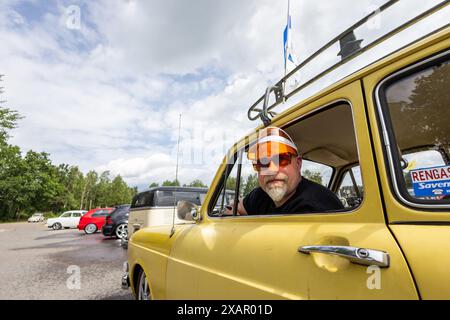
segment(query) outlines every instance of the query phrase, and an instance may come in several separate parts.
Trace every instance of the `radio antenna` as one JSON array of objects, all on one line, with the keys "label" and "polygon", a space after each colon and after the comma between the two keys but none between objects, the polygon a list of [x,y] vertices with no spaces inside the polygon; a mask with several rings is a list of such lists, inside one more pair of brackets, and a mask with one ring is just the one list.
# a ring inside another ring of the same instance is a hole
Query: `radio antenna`
[{"label": "radio antenna", "polygon": [[[179,117],[178,139],[177,146],[177,161],[176,166],[175,185],[178,181],[178,177],[179,163],[179,149],[180,145],[181,127],[181,122],[182,114],[180,114]],[[170,237],[172,237],[175,232],[175,222],[176,208],[177,202],[176,204],[176,199],[175,195],[173,196],[174,200],[173,216],[172,227]]]}]

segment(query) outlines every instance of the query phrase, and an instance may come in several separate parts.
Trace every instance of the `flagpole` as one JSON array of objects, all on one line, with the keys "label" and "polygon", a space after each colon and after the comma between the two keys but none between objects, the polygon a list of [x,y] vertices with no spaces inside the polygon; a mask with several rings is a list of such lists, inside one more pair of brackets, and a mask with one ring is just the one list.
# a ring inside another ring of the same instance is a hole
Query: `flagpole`
[{"label": "flagpole", "polygon": [[[180,114],[179,117],[179,121],[177,149],[177,153],[176,172],[175,183],[178,182],[178,178],[179,160],[179,150],[180,144],[181,126],[181,122],[182,114]],[[175,219],[176,209],[176,205],[175,200],[176,202],[176,198],[174,195],[174,202],[173,217],[171,233],[170,238],[175,232]]]}]

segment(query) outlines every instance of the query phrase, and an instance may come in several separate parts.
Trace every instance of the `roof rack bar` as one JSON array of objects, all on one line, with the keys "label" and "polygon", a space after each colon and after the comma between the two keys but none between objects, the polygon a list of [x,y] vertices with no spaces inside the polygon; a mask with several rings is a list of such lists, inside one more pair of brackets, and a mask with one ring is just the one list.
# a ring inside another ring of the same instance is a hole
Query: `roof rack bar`
[{"label": "roof rack bar", "polygon": [[[353,59],[368,50],[374,47],[380,43],[392,37],[416,23],[433,14],[449,4],[450,4],[449,0],[444,0],[435,6],[415,17],[370,43],[346,58],[338,62],[332,66],[306,82],[300,86],[296,88],[291,92],[285,96],[285,100],[289,99],[292,96],[312,83],[316,81],[323,76],[338,68],[340,66]],[[272,106],[268,108],[269,112],[272,108]],[[283,82],[283,79],[278,82]]]},{"label": "roof rack bar", "polygon": [[[286,95],[283,90],[281,99],[277,93],[275,102],[269,107],[267,107],[268,102],[268,93],[259,98],[248,110],[248,118],[253,121],[259,118],[263,119],[269,114],[273,115],[272,109],[312,83],[321,77],[329,73],[342,65],[358,56],[362,53],[372,48],[382,42],[388,39],[412,25],[450,4],[450,1],[444,0],[433,7],[413,18],[367,45],[351,54],[322,72],[318,75],[309,80]],[[330,47],[344,36],[352,32],[357,28],[369,20],[374,14],[382,12],[400,0],[390,0],[376,10],[372,12],[343,32],[334,38],[306,59],[299,65],[280,80],[273,87],[283,88],[287,80],[307,64],[324,51]],[[264,100],[264,109],[257,108],[257,106]],[[250,115],[253,112],[258,112],[255,116]],[[264,125],[267,125],[267,119],[264,119]]]}]

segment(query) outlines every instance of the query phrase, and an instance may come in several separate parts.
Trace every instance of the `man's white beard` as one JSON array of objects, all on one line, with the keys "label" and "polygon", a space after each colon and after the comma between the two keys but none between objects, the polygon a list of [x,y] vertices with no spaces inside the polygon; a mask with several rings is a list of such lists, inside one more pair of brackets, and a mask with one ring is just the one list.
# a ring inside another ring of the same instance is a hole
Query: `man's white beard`
[{"label": "man's white beard", "polygon": [[287,192],[287,184],[285,183],[284,182],[282,186],[278,186],[268,187],[266,191],[267,193],[274,202],[278,202],[282,200],[285,196]]}]

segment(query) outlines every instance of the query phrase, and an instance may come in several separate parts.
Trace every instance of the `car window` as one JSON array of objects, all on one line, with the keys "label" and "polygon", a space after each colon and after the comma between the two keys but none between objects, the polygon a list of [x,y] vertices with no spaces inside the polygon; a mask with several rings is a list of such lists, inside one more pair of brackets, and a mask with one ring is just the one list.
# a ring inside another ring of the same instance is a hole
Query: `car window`
[{"label": "car window", "polygon": [[122,215],[123,215],[129,212],[130,206],[130,205],[126,206],[122,206],[117,208],[111,212],[111,216],[115,218],[116,217]]},{"label": "car window", "polygon": [[[155,194],[155,206],[161,207],[168,206],[175,206],[180,201],[187,201],[193,203],[197,205],[201,205],[201,201],[200,192],[196,191],[180,191],[162,190],[158,190]],[[206,195],[206,191],[201,193]]]},{"label": "car window", "polygon": [[333,173],[333,168],[330,166],[315,162],[304,159],[302,166],[302,176],[307,178],[324,186],[328,187],[331,180],[331,177]]},{"label": "car window", "polygon": [[211,216],[217,216],[221,215],[225,213],[227,207],[232,207],[234,203],[235,194],[238,169],[238,161],[242,161],[241,157],[242,153],[242,149],[239,152],[231,157],[227,161],[227,166],[221,180],[221,190],[215,194],[216,199],[214,203],[214,206],[210,206],[208,211]]},{"label": "car window", "polygon": [[362,184],[361,173],[360,166],[355,166],[351,168],[346,170],[345,170],[341,181],[339,185],[337,194],[339,198],[343,204],[345,208],[352,208],[356,207],[360,205],[363,198],[364,190]]},{"label": "car window", "polygon": [[399,193],[400,197],[410,202],[431,204],[450,203],[450,141],[450,127],[448,121],[450,97],[450,64],[448,56],[398,75],[387,81],[380,91],[385,126],[393,130],[388,130],[389,146],[386,152],[390,157],[391,170],[395,179],[393,185]]},{"label": "car window", "polygon": [[[362,190],[363,185],[359,168],[359,159],[351,106],[345,102],[339,102],[334,105],[306,115],[285,129],[292,138],[300,151],[302,167],[301,171],[304,178],[330,188],[330,184],[336,172],[352,164],[356,167],[353,175],[359,176],[358,189]],[[259,187],[257,174],[254,170],[252,162],[247,159],[246,153],[247,145],[236,153],[228,157],[228,164],[220,182],[220,189],[213,194],[213,201],[208,210],[209,214],[213,216],[223,214],[226,205],[232,206],[233,211],[235,204],[233,195],[231,201],[226,201],[227,197],[224,196],[224,190],[233,191],[239,199],[243,199],[253,190]],[[353,201],[353,205],[360,204],[364,195],[361,191],[357,200]],[[336,190],[331,190],[339,197],[339,191],[336,186]],[[347,200],[341,199],[344,204]]]},{"label": "car window", "polygon": [[154,206],[154,196],[155,192],[153,190],[151,191],[142,192],[138,194],[133,198],[131,208],[148,207]]},{"label": "car window", "polygon": [[75,212],[73,214],[72,212],[72,217],[81,217],[81,213]]},{"label": "car window", "polygon": [[91,217],[98,217],[103,216],[105,215],[105,211],[103,210],[99,210],[97,211],[91,215],[93,216]]},{"label": "car window", "polygon": [[63,213],[60,217],[62,218],[66,218],[71,216],[71,212],[65,212],[67,213]]}]

